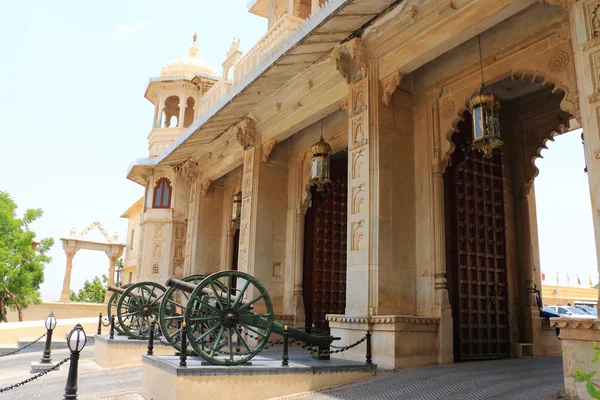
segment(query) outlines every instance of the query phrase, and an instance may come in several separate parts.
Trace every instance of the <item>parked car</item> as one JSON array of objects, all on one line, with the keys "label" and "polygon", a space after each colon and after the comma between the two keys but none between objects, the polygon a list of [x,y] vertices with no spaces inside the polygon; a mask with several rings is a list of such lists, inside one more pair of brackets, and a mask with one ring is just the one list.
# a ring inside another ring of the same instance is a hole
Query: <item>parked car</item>
[{"label": "parked car", "polygon": [[540,317],[547,318],[552,318],[556,317],[557,318],[561,316],[556,312],[548,307],[543,307],[540,311]]},{"label": "parked car", "polygon": [[589,306],[581,305],[577,305],[573,306],[581,310],[585,313],[596,317],[598,316],[597,311],[597,309]]},{"label": "parked car", "polygon": [[578,308],[571,306],[550,306],[546,307],[558,314],[563,318],[574,318],[591,319],[595,319],[596,316],[588,314]]}]

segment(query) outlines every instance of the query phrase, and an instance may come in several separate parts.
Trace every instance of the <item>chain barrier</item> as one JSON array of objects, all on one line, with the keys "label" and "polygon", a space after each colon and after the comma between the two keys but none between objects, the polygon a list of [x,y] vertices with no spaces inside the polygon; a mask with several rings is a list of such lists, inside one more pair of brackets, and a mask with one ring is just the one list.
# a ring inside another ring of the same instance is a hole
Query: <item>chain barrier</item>
[{"label": "chain barrier", "polygon": [[367,335],[366,335],[360,339],[356,342],[352,344],[345,346],[330,346],[337,348],[336,350],[332,351],[330,351],[330,354],[333,354],[340,353],[355,347],[359,345],[359,344],[363,342],[367,339]]},{"label": "chain barrier", "polygon": [[47,335],[45,333],[39,337],[29,344],[18,349],[9,353],[4,354],[0,355],[0,358],[16,354],[25,349],[31,346],[36,343]]},{"label": "chain barrier", "polygon": [[2,393],[16,388],[22,386],[43,376],[50,372],[57,370],[57,369],[71,359],[69,358],[71,357],[67,357],[53,367],[27,379],[18,383],[2,388],[0,388],[0,393]]}]

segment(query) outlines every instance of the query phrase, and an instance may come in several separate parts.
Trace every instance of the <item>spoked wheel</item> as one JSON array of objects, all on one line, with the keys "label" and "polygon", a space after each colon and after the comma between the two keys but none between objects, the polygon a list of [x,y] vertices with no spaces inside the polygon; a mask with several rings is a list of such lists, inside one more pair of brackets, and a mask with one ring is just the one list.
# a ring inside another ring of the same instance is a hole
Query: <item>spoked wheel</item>
[{"label": "spoked wheel", "polygon": [[[111,319],[113,315],[117,316],[117,308],[119,299],[122,295],[118,293],[113,293],[109,299],[107,306],[107,315],[109,323],[110,324]],[[115,325],[115,329],[120,335],[125,335],[125,332],[121,328],[119,324],[117,319]],[[123,289],[127,289],[132,284],[127,284],[120,287]]]},{"label": "spoked wheel", "polygon": [[[190,297],[190,294],[174,287],[171,287],[167,289],[161,302],[159,313],[160,317],[160,327],[162,334],[166,341],[179,351],[181,351],[181,338],[180,334],[181,330],[181,325],[184,318],[184,313]],[[182,278],[183,281],[191,283],[195,285],[199,284],[207,275],[196,274],[198,275],[192,275]]]},{"label": "spoked wheel", "polygon": [[[259,353],[267,342],[271,333],[275,314],[268,292],[260,282],[250,275],[240,271],[221,271],[209,276],[201,282],[192,293],[185,311],[185,321],[187,326],[189,342],[196,353],[212,364],[219,365],[237,365],[245,363]],[[207,310],[199,313],[198,310]]]},{"label": "spoked wheel", "polygon": [[117,311],[117,315],[119,323],[125,334],[133,338],[145,340],[149,338],[150,327],[152,318],[158,320],[160,305],[166,289],[161,285],[154,282],[140,282],[131,285],[123,294],[118,302]]}]

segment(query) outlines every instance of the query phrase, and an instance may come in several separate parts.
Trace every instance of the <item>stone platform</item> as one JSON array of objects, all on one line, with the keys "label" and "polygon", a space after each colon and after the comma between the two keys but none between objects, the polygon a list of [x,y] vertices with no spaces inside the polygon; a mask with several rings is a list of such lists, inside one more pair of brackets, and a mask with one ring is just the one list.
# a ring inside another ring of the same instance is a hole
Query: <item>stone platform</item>
[{"label": "stone platform", "polygon": [[203,359],[189,356],[186,367],[179,367],[179,356],[144,356],[143,358],[142,377],[142,396],[147,400],[190,400],[199,398],[197,394],[202,393],[202,398],[230,398],[267,399],[335,386],[356,381],[376,374],[377,365],[337,359],[325,361],[314,360],[309,356],[299,357],[289,361],[289,367],[281,367],[281,358],[258,356],[253,358],[250,365],[235,366],[229,367],[225,366],[203,365]]},{"label": "stone platform", "polygon": [[[96,335],[95,339],[94,354],[94,361],[102,367],[107,368],[142,365],[142,355],[147,354],[148,341],[144,340],[130,339],[125,336],[117,336],[113,339],[109,339],[109,335]],[[153,352],[157,355],[173,355],[176,350],[170,346],[161,345],[159,341],[155,339]]]}]

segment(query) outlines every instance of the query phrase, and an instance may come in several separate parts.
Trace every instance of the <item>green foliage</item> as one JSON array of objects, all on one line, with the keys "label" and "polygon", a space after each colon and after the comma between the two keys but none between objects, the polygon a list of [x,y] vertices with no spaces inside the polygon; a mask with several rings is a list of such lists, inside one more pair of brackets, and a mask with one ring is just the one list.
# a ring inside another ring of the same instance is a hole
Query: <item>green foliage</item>
[{"label": "green foliage", "polygon": [[22,320],[22,310],[33,304],[42,302],[38,291],[41,284],[44,280],[44,266],[52,260],[47,254],[54,242],[52,238],[41,239],[38,243],[34,241],[35,233],[29,229],[30,224],[41,217],[43,213],[41,209],[28,209],[20,220],[16,214],[17,206],[8,193],[0,191],[0,321],[6,322],[7,307],[11,309],[16,309],[19,313],[19,320]]},{"label": "green foliage", "polygon": [[[592,398],[596,399],[600,399],[600,386],[592,381],[592,377],[596,374],[597,370],[586,372],[580,369],[576,369],[576,377],[575,382],[585,382],[588,393]],[[594,353],[594,357],[591,363],[597,363],[600,358],[600,347],[595,341],[593,345]]]},{"label": "green foliage", "polygon": [[75,302],[103,303],[105,298],[107,285],[107,276],[102,274],[102,282],[97,275],[91,282],[87,279],[82,287],[76,295],[74,291],[71,291],[70,297],[70,301]]},{"label": "green foliage", "polygon": [[595,285],[591,287],[597,289],[599,288],[599,284],[598,283]]}]

